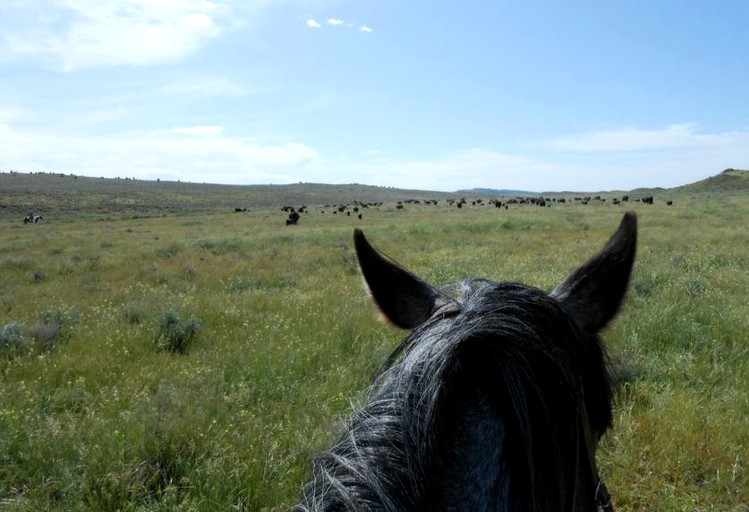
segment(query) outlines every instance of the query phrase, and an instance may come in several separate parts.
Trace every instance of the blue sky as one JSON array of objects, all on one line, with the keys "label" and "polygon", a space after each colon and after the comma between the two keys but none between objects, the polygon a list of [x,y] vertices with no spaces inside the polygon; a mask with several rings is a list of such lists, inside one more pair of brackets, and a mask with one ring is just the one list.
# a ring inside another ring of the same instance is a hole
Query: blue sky
[{"label": "blue sky", "polygon": [[585,2],[475,0],[471,2],[364,0],[1,0],[0,5],[0,170],[68,172],[81,175],[241,184],[312,182],[355,183],[446,191],[475,187],[587,191],[677,186],[710,176],[728,167],[749,169],[749,3],[745,0],[632,0]]}]

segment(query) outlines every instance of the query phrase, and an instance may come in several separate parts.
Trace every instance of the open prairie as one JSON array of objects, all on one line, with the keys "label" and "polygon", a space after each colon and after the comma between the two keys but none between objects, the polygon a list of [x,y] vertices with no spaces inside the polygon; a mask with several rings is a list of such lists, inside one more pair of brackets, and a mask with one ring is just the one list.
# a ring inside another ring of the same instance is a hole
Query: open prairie
[{"label": "open prairie", "polygon": [[[632,191],[628,202],[612,204],[622,193],[603,194],[607,201],[576,202],[571,193],[549,207],[513,203],[506,209],[471,202],[459,209],[448,204],[443,193],[438,204],[395,203],[414,195],[405,190],[327,189],[281,197],[291,189],[262,190],[263,198],[230,188],[157,191],[158,183],[141,189],[80,190],[72,178],[59,191],[43,186],[43,200],[33,193],[34,186],[11,188],[9,175],[0,177],[0,506],[5,510],[284,510],[297,501],[313,455],[330,444],[353,402],[361,398],[374,373],[405,333],[380,323],[359,277],[352,246],[352,228],[361,227],[376,246],[433,284],[442,285],[471,276],[526,283],[548,290],[605,243],[626,210],[637,211],[640,231],[638,255],[626,305],[604,336],[618,380],[614,422],[597,455],[617,510],[749,511],[749,182],[745,173],[727,173],[688,188],[651,191],[653,206],[634,200],[646,194]],[[383,203],[347,215],[322,206],[325,202],[376,201]],[[281,206],[308,204],[297,225],[286,226]],[[31,209],[45,218],[37,224],[23,224],[23,216]]]}]

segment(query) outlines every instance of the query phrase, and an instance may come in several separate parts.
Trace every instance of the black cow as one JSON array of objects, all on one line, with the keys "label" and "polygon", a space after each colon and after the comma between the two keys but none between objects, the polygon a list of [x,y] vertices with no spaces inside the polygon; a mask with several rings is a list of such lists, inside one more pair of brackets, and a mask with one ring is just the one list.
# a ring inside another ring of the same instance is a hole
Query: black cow
[{"label": "black cow", "polygon": [[298,212],[294,211],[289,214],[288,220],[287,218],[286,223],[287,226],[292,225],[296,225],[299,220],[300,216]]}]

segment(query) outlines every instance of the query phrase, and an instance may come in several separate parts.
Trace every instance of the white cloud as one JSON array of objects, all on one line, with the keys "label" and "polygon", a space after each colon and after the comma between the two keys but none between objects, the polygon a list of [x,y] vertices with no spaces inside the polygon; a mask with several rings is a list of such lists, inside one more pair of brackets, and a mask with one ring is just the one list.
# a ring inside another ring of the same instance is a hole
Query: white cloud
[{"label": "white cloud", "polygon": [[198,29],[205,28],[210,28],[214,26],[214,23],[211,17],[201,11],[200,13],[188,14],[183,17],[182,21],[185,26],[194,28]]},{"label": "white cloud", "polygon": [[473,188],[515,189],[541,192],[548,191],[582,191],[629,190],[641,187],[675,187],[703,179],[726,168],[749,168],[749,130],[718,133],[699,133],[694,124],[672,125],[662,130],[622,130],[605,132],[606,136],[560,137],[552,143],[546,142],[531,145],[514,153],[506,153],[484,148],[465,150],[425,159],[403,159],[383,151],[369,152],[357,163],[341,169],[342,181],[356,181],[387,186],[448,191]]},{"label": "white cloud", "polygon": [[747,133],[735,132],[730,132],[715,134],[698,133],[697,124],[691,123],[669,125],[662,129],[650,130],[634,128],[624,128],[616,130],[592,132],[558,138],[548,142],[546,146],[550,149],[573,152],[624,152],[703,147],[711,147],[735,143],[737,138],[746,137]]},{"label": "white cloud", "polygon": [[11,106],[0,106],[0,123],[8,123],[28,118],[31,114],[21,107]]},{"label": "white cloud", "polygon": [[80,69],[124,65],[148,65],[174,60],[192,52],[220,34],[223,21],[229,19],[228,10],[222,2],[198,0],[115,0],[104,2],[92,2],[85,0],[49,0],[45,3],[43,16],[31,17],[28,13],[14,12],[12,5],[6,8],[5,15],[25,16],[26,23],[17,26],[5,23],[4,28],[8,51],[14,55],[30,55],[53,60],[69,71]]},{"label": "white cloud", "polygon": [[[349,23],[344,20],[337,18],[329,18],[325,21],[328,25],[336,27],[344,27],[350,29],[357,29],[362,32],[370,33],[374,30],[368,26],[355,23]],[[308,27],[315,28],[317,29],[322,28],[322,25],[314,19],[309,18],[306,23]]]},{"label": "white cloud", "polygon": [[195,126],[193,127],[179,128],[175,128],[168,130],[170,133],[183,135],[198,136],[202,137],[211,136],[217,136],[222,134],[224,130],[222,126]]},{"label": "white cloud", "polygon": [[[749,168],[749,130],[723,133],[699,133],[696,128],[652,130],[653,134],[663,132],[664,150],[612,151],[609,145],[568,145],[564,151],[539,143],[532,147],[510,153],[486,148],[475,148],[440,154],[406,158],[383,148],[347,158],[326,159],[317,149],[306,144],[283,138],[258,140],[231,135],[218,125],[189,125],[154,131],[92,136],[90,131],[38,124],[24,125],[29,117],[42,119],[37,113],[0,105],[0,170],[63,172],[96,176],[128,176],[146,179],[178,179],[184,181],[238,184],[312,182],[345,183],[357,182],[404,188],[450,191],[473,188],[517,189],[535,191],[564,191],[628,190],[639,187],[673,187],[702,179],[727,167]],[[642,148],[643,144],[616,145],[616,147]],[[685,135],[696,144],[689,145],[681,138]],[[88,116],[101,117],[107,113],[92,112]]]},{"label": "white cloud", "polygon": [[55,132],[21,131],[0,123],[0,169],[5,170],[61,172],[104,177],[126,176],[147,179],[178,179],[185,181],[236,184],[263,183],[289,183],[299,181],[304,173],[313,172],[320,167],[320,157],[312,147],[294,142],[261,142],[243,138],[227,136],[220,127],[191,127],[145,133],[126,133],[107,136],[86,137]]},{"label": "white cloud", "polygon": [[239,97],[258,93],[261,89],[255,89],[249,88],[222,77],[206,77],[192,80],[168,84],[162,87],[162,92],[169,94],[192,94],[215,95],[222,95]]},{"label": "white cloud", "polygon": [[559,137],[536,145],[547,160],[557,162],[571,170],[579,183],[586,183],[586,190],[602,190],[616,188],[625,190],[638,187],[671,187],[686,184],[706,177],[728,167],[745,168],[749,166],[749,131],[741,130],[712,133],[700,131],[696,123],[670,124],[660,129],[624,128]]},{"label": "white cloud", "polygon": [[504,154],[486,149],[475,148],[468,150],[453,152],[434,159],[414,160],[404,160],[390,156],[382,152],[368,152],[373,158],[367,162],[351,167],[351,171],[357,175],[357,180],[362,180],[366,183],[410,189],[429,189],[445,191],[486,187],[535,189],[538,184],[534,181],[540,176],[554,172],[554,166],[524,156]]}]

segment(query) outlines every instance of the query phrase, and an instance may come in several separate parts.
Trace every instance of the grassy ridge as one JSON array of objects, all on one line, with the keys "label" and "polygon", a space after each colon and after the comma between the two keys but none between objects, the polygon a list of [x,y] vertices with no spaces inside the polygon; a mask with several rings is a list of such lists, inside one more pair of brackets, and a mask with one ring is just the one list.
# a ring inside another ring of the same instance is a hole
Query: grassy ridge
[{"label": "grassy ridge", "polygon": [[397,189],[356,184],[343,184],[335,185],[304,183],[288,185],[222,185],[161,181],[157,182],[131,179],[108,179],[49,173],[24,174],[20,173],[0,173],[0,215],[9,218],[22,217],[32,211],[63,220],[85,218],[112,219],[195,213],[210,211],[230,211],[235,208],[248,209],[279,207],[286,205],[322,205],[327,203],[376,202],[394,202],[398,200],[443,198],[456,196],[447,193]]},{"label": "grassy ridge", "polygon": [[715,192],[733,194],[741,194],[749,191],[749,171],[733,169],[729,168],[716,175],[700,181],[677,188],[676,191],[698,192],[702,193],[707,192]]},{"label": "grassy ridge", "polygon": [[[358,277],[351,245],[351,227],[360,225],[378,247],[437,285],[474,275],[520,281],[550,290],[569,270],[597,251],[616,226],[623,210],[610,204],[530,206],[501,210],[484,207],[410,206],[398,211],[392,203],[368,210],[363,220],[312,212],[287,229],[275,208],[254,208],[242,216],[192,211],[190,215],[128,218],[93,223],[82,220],[24,226],[15,219],[0,221],[0,387],[0,508],[11,510],[283,510],[297,499],[313,454],[329,444],[352,398],[360,397],[375,370],[404,334],[379,323]],[[749,288],[749,235],[745,228],[749,199],[745,194],[682,193],[673,206],[629,204],[639,212],[641,236],[630,296],[621,316],[604,335],[623,382],[617,392],[615,427],[604,439],[598,462],[619,510],[744,510],[749,504],[749,349],[746,292]],[[164,348],[163,316],[170,311],[183,326],[194,318],[199,326],[183,354]]]},{"label": "grassy ridge", "polygon": [[[30,212],[42,213],[50,220],[76,220],[82,218],[108,220],[179,214],[204,213],[209,211],[226,212],[235,209],[279,208],[286,205],[298,206],[361,202],[382,202],[389,203],[414,199],[422,200],[467,197],[492,197],[486,190],[476,190],[451,193],[398,189],[357,184],[340,184],[336,185],[303,183],[287,185],[250,185],[244,186],[97,178],[51,173],[28,174],[12,172],[0,174],[0,218],[20,220]],[[721,173],[705,180],[675,189],[638,189],[630,192],[633,198],[651,195],[662,201],[697,193],[741,194],[749,191],[749,171],[727,169]],[[547,195],[570,198],[575,195],[592,195],[573,192],[543,192]],[[627,193],[622,191],[602,194],[611,198]],[[535,195],[520,192],[508,195]]]}]

